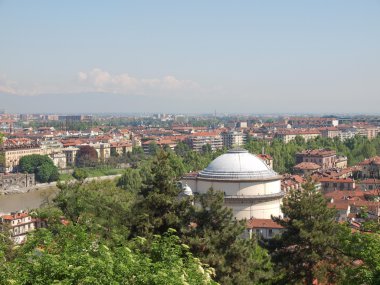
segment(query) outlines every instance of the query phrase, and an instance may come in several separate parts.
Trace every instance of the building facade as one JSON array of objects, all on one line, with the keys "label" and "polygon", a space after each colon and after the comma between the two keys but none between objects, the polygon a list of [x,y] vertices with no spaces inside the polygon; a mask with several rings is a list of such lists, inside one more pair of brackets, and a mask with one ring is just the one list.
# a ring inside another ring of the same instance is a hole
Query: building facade
[{"label": "building facade", "polygon": [[239,149],[234,149],[220,156],[210,163],[207,168],[196,174],[183,177],[182,182],[187,184],[195,193],[206,193],[210,188],[224,193],[224,197],[225,205],[233,210],[234,216],[238,219],[270,219],[272,215],[277,216],[282,216],[280,205],[284,194],[281,190],[281,176],[275,172],[261,159],[245,150]]},{"label": "building facade", "polygon": [[31,187],[35,185],[35,174],[25,174],[17,173],[13,174],[13,173],[6,174],[0,173],[0,193],[3,192],[10,191],[8,190],[23,188],[27,188]]},{"label": "building facade", "polygon": [[317,149],[319,150],[307,150],[300,152],[296,154],[296,163],[298,164],[304,162],[311,162],[320,165],[322,170],[328,169],[336,167],[336,161],[337,159],[336,152],[332,150]]},{"label": "building facade", "polygon": [[200,152],[201,151],[203,146],[206,145],[210,145],[212,150],[222,149],[223,147],[223,140],[220,134],[219,133],[205,132],[201,132],[197,133],[194,133],[188,136],[185,141],[190,147],[192,150]]},{"label": "building facade", "polygon": [[244,146],[246,142],[247,136],[245,133],[236,131],[228,131],[230,132],[225,132],[221,133],[221,134],[223,141],[223,146],[227,148],[228,149],[235,147],[237,147]]}]

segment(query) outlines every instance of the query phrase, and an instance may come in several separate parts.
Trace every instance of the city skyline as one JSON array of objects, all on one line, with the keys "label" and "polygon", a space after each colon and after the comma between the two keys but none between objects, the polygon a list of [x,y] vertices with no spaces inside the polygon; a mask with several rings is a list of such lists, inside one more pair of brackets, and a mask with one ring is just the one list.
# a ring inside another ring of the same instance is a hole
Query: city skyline
[{"label": "city skyline", "polygon": [[95,113],[120,112],[213,113],[215,109],[222,113],[378,113],[380,86],[377,81],[380,74],[380,41],[379,20],[380,3],[376,1],[319,1],[315,3],[300,1],[242,1],[231,3],[223,1],[180,3],[173,1],[140,1],[136,3],[128,1],[73,1],[57,2],[35,1],[0,1],[0,29],[2,36],[0,51],[0,107],[10,112],[31,113]]}]

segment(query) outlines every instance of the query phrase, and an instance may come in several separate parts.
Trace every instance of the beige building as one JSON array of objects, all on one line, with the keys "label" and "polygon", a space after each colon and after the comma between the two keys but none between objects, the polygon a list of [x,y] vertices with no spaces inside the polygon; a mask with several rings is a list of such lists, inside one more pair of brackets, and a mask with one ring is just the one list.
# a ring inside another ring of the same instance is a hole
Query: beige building
[{"label": "beige building", "polygon": [[44,155],[45,153],[46,152],[37,145],[30,145],[28,146],[15,146],[10,148],[3,149],[0,151],[3,157],[2,160],[3,160],[1,164],[1,172],[8,173],[15,171],[16,171],[19,165],[19,162],[22,157],[28,155],[36,154],[40,155]]},{"label": "beige building", "polygon": [[363,178],[375,178],[380,179],[380,156],[376,156],[365,160],[359,164],[361,166],[360,177]]},{"label": "beige building", "polygon": [[104,162],[109,158],[110,158],[111,154],[110,145],[109,143],[96,143],[92,144],[91,142],[90,146],[94,147],[98,154],[98,157],[99,161]]},{"label": "beige building", "polygon": [[54,143],[55,144],[46,144],[42,143],[41,145],[33,144],[35,145],[22,145],[3,148],[0,152],[3,158],[1,163],[0,170],[1,172],[8,173],[13,172],[18,170],[19,162],[22,157],[35,154],[40,155],[48,155],[52,160],[54,164],[59,168],[66,168],[66,159],[62,151],[62,145]]},{"label": "beige building", "polygon": [[336,151],[332,150],[318,149],[314,150],[307,150],[300,152],[296,154],[296,163],[298,164],[304,162],[311,162],[320,165],[323,170],[332,168],[336,167],[336,159],[337,161]]},{"label": "beige building", "polygon": [[318,130],[312,131],[314,130],[300,130],[288,129],[284,129],[275,133],[275,137],[281,139],[283,142],[288,143],[293,140],[298,136],[303,138],[306,141],[313,139],[321,135],[321,134]]},{"label": "beige building", "polygon": [[16,213],[12,213],[8,215],[2,215],[0,218],[0,225],[5,226],[9,229],[12,239],[16,244],[20,244],[24,242],[26,238],[27,233],[33,231],[35,228],[35,223],[31,216],[28,213],[24,212],[18,212]]},{"label": "beige building", "polygon": [[67,166],[68,165],[72,166],[75,165],[75,160],[76,154],[79,149],[80,148],[71,146],[63,149],[63,153],[65,154]]},{"label": "beige building", "polygon": [[219,133],[209,132],[197,132],[199,133],[194,133],[190,135],[189,136],[185,141],[187,142],[192,149],[192,150],[200,152],[201,151],[203,146],[208,144],[210,145],[212,150],[222,149],[223,147],[223,140],[220,134]]},{"label": "beige building", "polygon": [[228,149],[235,147],[237,147],[244,146],[246,142],[247,136],[245,133],[236,131],[228,131],[230,132],[225,132],[221,133],[221,134],[223,141],[223,145]]},{"label": "beige building", "polygon": [[335,127],[325,127],[327,128],[322,128],[320,129],[321,135],[322,137],[331,138],[340,137],[340,133],[341,133],[339,129]]},{"label": "beige building", "polygon": [[128,152],[132,152],[132,143],[130,142],[112,142],[114,143],[110,143],[110,154],[113,156],[121,156],[127,153]]},{"label": "beige building", "polygon": [[224,197],[225,205],[233,210],[234,216],[238,219],[270,219],[271,215],[278,216],[282,216],[280,205],[284,194],[281,190],[281,177],[269,167],[266,163],[256,156],[243,149],[234,149],[218,157],[208,165],[208,167],[195,175],[188,175],[182,178],[182,182],[187,184],[195,193],[205,193],[211,188],[224,193]]},{"label": "beige building", "polygon": [[336,178],[324,177],[326,178],[321,178],[319,179],[319,183],[321,183],[321,189],[325,192],[329,192],[337,190],[353,190],[356,188],[354,179],[348,178]]}]

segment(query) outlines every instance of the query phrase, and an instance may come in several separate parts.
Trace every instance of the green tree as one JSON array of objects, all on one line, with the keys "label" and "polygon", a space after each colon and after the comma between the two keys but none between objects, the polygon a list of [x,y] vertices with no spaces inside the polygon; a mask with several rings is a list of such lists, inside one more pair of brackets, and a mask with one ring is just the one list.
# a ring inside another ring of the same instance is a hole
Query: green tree
[{"label": "green tree", "polygon": [[160,148],[156,142],[154,141],[153,141],[149,143],[149,148],[148,153],[151,155],[155,155],[159,152]]},{"label": "green tree", "polygon": [[345,273],[343,280],[339,283],[346,285],[356,285],[362,284],[371,285],[380,284],[380,238],[378,234],[359,233],[358,232],[345,237],[344,242],[345,246],[344,251],[352,260],[351,266],[346,266],[344,271]]},{"label": "green tree", "polygon": [[181,219],[183,208],[182,202],[177,198],[181,190],[178,188],[176,178],[175,172],[170,165],[169,154],[161,150],[154,160],[151,166],[150,176],[147,176],[148,181],[144,181],[137,202],[134,206],[134,212],[135,212],[132,231],[133,235],[149,236],[153,234],[161,234],[165,232],[170,228],[179,229],[181,224]]},{"label": "green tree", "polygon": [[85,145],[80,147],[76,154],[75,163],[77,167],[92,167],[97,165],[98,161],[98,154],[94,147],[87,145]]},{"label": "green tree", "polygon": [[162,236],[155,236],[148,247],[146,239],[138,238],[123,246],[110,248],[94,234],[88,233],[85,227],[76,225],[59,226],[54,233],[46,229],[40,229],[30,236],[27,242],[20,250],[16,258],[7,264],[9,269],[1,274],[5,284],[18,284],[22,285],[39,284],[134,284],[138,285],[153,284],[216,284],[212,279],[212,270],[195,259],[185,246],[180,244],[178,237],[172,234],[166,234]]},{"label": "green tree", "polygon": [[190,246],[191,252],[203,262],[208,264],[214,268],[216,272],[216,280],[223,284],[264,284],[269,282],[273,276],[272,266],[268,253],[258,245],[255,239],[243,239],[242,236],[245,230],[245,225],[246,221],[237,221],[233,216],[232,210],[224,206],[224,200],[223,193],[210,189],[207,194],[200,195],[197,200],[198,207],[194,207],[188,214],[188,221],[187,226],[183,230],[183,241]]},{"label": "green tree", "polygon": [[188,154],[191,150],[188,144],[187,144],[183,142],[180,142],[175,146],[174,150],[176,154],[183,158],[184,157]]},{"label": "green tree", "polygon": [[75,169],[74,170],[72,176],[77,180],[81,182],[84,182],[85,179],[89,177],[89,176],[88,172],[85,169],[77,168]]},{"label": "green tree", "polygon": [[37,171],[36,174],[36,180],[40,182],[50,182],[58,180],[59,176],[59,173],[57,167],[52,163],[44,163],[39,166]]},{"label": "green tree", "polygon": [[96,181],[84,184],[61,184],[59,193],[54,201],[56,205],[70,221],[86,226],[90,232],[97,233],[109,241],[110,244],[125,242],[130,233],[131,208],[135,201],[135,194],[130,192],[124,191],[117,187],[113,181],[105,180],[107,181]]},{"label": "green tree", "polygon": [[119,179],[117,183],[117,186],[125,190],[130,191],[136,193],[141,190],[142,184],[142,179],[140,175],[139,170],[130,168],[127,168],[123,174]]},{"label": "green tree", "polygon": [[206,143],[208,144],[202,145],[202,154],[206,155],[211,153],[212,152],[212,148],[210,144]]},{"label": "green tree", "polygon": [[24,156],[20,159],[19,166],[21,172],[32,173],[36,174],[36,180],[41,183],[50,182],[58,180],[59,176],[58,168],[54,164],[52,160],[46,155],[32,154],[34,155],[30,155]]},{"label": "green tree", "polygon": [[292,190],[283,200],[283,204],[281,208],[285,218],[277,217],[273,217],[273,220],[284,227],[285,231],[279,239],[274,252],[273,257],[279,268],[283,269],[285,274],[285,284],[301,282],[299,283],[312,285],[314,280],[333,282],[338,278],[340,266],[344,257],[341,253],[340,234],[345,231],[336,221],[336,209],[328,209],[326,201],[322,194],[316,190],[314,184],[308,182],[303,186],[303,190]]}]

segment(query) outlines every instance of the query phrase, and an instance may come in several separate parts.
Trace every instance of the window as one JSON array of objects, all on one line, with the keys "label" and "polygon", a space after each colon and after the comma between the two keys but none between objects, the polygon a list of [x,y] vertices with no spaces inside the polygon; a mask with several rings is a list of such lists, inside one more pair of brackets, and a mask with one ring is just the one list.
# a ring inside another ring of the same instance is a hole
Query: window
[{"label": "window", "polygon": [[273,235],[273,230],[271,229],[268,230],[268,235],[271,236]]}]

